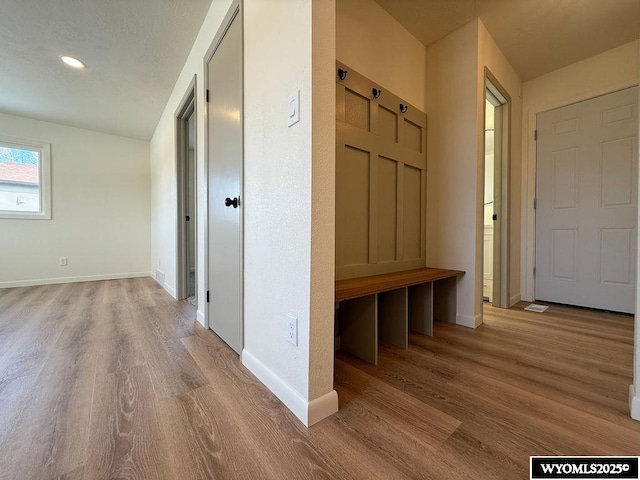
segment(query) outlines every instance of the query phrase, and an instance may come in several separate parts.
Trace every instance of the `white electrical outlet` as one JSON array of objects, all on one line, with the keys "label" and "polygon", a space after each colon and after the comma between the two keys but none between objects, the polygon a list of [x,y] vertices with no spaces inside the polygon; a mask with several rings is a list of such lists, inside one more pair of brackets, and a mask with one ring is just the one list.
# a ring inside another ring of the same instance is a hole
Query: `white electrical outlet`
[{"label": "white electrical outlet", "polygon": [[67,257],[60,257],[60,266],[67,266],[68,262]]},{"label": "white electrical outlet", "polygon": [[287,340],[294,345],[298,346],[297,323],[297,318],[287,314]]}]

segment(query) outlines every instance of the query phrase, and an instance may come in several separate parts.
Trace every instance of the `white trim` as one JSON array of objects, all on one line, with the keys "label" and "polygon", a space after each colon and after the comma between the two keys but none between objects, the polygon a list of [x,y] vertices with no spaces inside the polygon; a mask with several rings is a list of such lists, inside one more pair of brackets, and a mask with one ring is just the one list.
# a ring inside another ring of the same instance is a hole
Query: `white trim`
[{"label": "white trim", "polygon": [[516,304],[521,301],[521,294],[519,293],[510,298],[509,308],[510,308]]},{"label": "white trim", "polygon": [[640,421],[640,395],[636,394],[634,385],[630,385],[629,390],[629,401],[630,415],[632,419]]},{"label": "white trim", "polygon": [[200,324],[206,328],[205,320],[205,316],[203,312],[199,310],[197,310],[197,320]]},{"label": "white trim", "polygon": [[51,143],[18,138],[1,136],[0,139],[0,146],[4,145],[10,148],[21,149],[25,149],[33,151],[37,150],[39,154],[38,172],[39,176],[38,188],[40,199],[40,210],[36,212],[5,210],[0,210],[0,219],[18,219],[47,220],[51,219]]},{"label": "white trim", "polygon": [[[174,124],[175,135],[174,136],[176,149],[175,154],[176,190],[176,281],[175,298],[182,300],[187,298],[189,286],[188,274],[190,270],[185,263],[190,259],[188,238],[195,243],[196,266],[198,255],[198,235],[197,220],[198,216],[197,183],[197,118],[198,114],[197,103],[197,75],[194,76],[175,113]],[[194,140],[194,156],[193,160],[194,174],[193,186],[189,184],[188,174],[189,169],[188,165],[189,161],[187,152],[189,143],[188,135],[188,120],[191,116],[193,118]],[[195,223],[195,238],[191,239],[189,235],[189,225],[185,219],[187,211]],[[188,206],[189,202],[187,193],[195,196],[194,212],[188,212]],[[198,281],[196,276],[195,295],[197,300]]]},{"label": "white trim", "polygon": [[177,295],[176,290],[168,285],[168,284],[165,283],[161,286],[175,299],[177,299]]},{"label": "white trim", "polygon": [[241,363],[252,373],[273,393],[281,400],[284,404],[304,425],[308,427],[316,423],[330,415],[338,411],[338,398],[337,394],[334,390],[310,402],[307,401],[277,375],[249,352],[244,348],[241,355]]},{"label": "white trim", "polygon": [[66,277],[27,280],[0,282],[0,288],[9,288],[29,286],[34,286],[56,284],[84,282],[107,280],[122,279],[128,278],[153,277],[152,272],[132,272],[130,273],[122,273],[84,276]]},{"label": "white trim", "polygon": [[456,324],[471,328],[476,328],[483,323],[482,318],[482,312],[474,316],[458,314],[456,316]]}]

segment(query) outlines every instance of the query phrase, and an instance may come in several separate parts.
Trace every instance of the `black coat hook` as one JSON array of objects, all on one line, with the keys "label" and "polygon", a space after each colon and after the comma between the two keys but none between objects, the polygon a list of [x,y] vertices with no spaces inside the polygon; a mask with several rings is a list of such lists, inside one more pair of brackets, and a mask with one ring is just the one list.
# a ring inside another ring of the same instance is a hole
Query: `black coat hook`
[{"label": "black coat hook", "polygon": [[373,88],[372,91],[373,98],[377,99],[378,98],[379,98],[381,94],[381,90],[376,88]]},{"label": "black coat hook", "polygon": [[339,68],[338,71],[338,76],[340,80],[345,80],[348,72],[346,70]]},{"label": "black coat hook", "polygon": [[399,106],[400,108],[400,112],[402,113],[406,113],[408,109],[408,106],[404,104],[401,103]]}]

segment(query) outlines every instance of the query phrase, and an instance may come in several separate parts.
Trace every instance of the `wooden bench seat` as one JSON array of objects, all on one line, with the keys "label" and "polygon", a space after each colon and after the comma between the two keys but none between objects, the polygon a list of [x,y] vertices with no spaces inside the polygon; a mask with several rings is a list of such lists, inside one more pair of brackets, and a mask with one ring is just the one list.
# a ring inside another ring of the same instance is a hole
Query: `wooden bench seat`
[{"label": "wooden bench seat", "polygon": [[464,275],[464,271],[430,268],[418,269],[336,281],[335,292],[338,331],[341,349],[371,363],[377,364],[378,340],[388,344],[402,348],[408,348],[408,334],[409,330],[432,336],[434,319],[442,321],[455,322],[457,297],[456,289],[457,277]]},{"label": "wooden bench seat", "polygon": [[357,298],[364,296],[388,291],[411,286],[464,275],[463,271],[432,268],[421,268],[419,269],[382,274],[373,276],[363,277],[335,281],[335,302]]}]

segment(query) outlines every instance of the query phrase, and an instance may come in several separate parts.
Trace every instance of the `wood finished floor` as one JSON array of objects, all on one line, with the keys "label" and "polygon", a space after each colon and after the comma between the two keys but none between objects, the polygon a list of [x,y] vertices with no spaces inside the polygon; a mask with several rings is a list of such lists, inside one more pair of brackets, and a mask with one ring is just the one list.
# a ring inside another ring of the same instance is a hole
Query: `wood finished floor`
[{"label": "wood finished floor", "polygon": [[631,380],[633,318],[554,306],[542,315],[522,311],[522,305],[509,311],[486,308],[485,324],[476,330],[438,323],[433,338],[412,334],[409,351],[382,347],[377,368],[339,352],[336,362],[336,385],[341,412],[306,430],[291,413],[240,364],[238,357],[213,334],[197,325],[192,305],[172,300],[152,279],[148,278],[0,290],[0,479],[302,479],[306,478],[347,479],[528,479],[529,455],[640,455],[640,423],[628,418],[627,394]]}]

